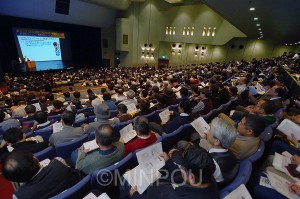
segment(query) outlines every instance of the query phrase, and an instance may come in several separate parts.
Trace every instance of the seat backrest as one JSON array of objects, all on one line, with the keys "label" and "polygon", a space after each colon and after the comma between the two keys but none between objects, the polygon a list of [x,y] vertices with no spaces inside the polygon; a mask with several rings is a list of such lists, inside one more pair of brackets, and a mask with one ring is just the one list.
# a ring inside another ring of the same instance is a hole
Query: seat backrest
[{"label": "seat backrest", "polygon": [[49,137],[53,134],[53,130],[52,126],[50,127],[45,128],[38,130],[34,131],[34,135],[36,136],[38,135],[42,137],[45,142],[48,142],[49,141]]},{"label": "seat backrest", "polygon": [[229,193],[236,189],[238,187],[242,184],[247,184],[248,180],[249,181],[252,171],[252,163],[247,159],[245,159],[240,162],[240,167],[238,172],[236,176],[233,181],[222,189],[220,191],[220,195],[223,196],[225,192],[226,193]]},{"label": "seat backrest", "polygon": [[261,136],[259,136],[261,140],[266,143],[267,141],[268,143],[269,139],[270,141],[273,135],[273,132],[272,125],[270,125],[266,127],[264,131],[259,135]]},{"label": "seat backrest", "polygon": [[170,105],[169,108],[170,111],[178,111],[178,104],[174,105]]},{"label": "seat backrest", "polygon": [[92,176],[88,175],[85,177],[79,182],[73,186],[59,194],[50,198],[51,199],[66,199],[79,198],[83,198],[87,193],[87,192],[91,190],[91,186],[90,181],[91,181],[91,177]]},{"label": "seat backrest", "polygon": [[202,116],[204,120],[208,123],[209,123],[212,117],[213,110],[211,110],[211,111],[207,113],[207,114]]},{"label": "seat backrest", "polygon": [[178,129],[171,133],[163,135],[162,138],[162,143],[163,151],[169,151],[172,147],[176,146],[176,145],[179,140],[180,135],[179,137],[179,135],[181,132],[183,128],[183,126],[180,126]]},{"label": "seat backrest", "polygon": [[118,110],[111,110],[110,112],[111,114],[109,118],[111,119],[112,118],[116,117],[118,113]]},{"label": "seat backrest", "polygon": [[35,157],[40,161],[44,160],[45,159],[50,159],[50,160],[54,158],[55,156],[55,151],[53,147],[51,146],[43,150],[34,154]]},{"label": "seat backrest", "polygon": [[94,171],[91,175],[91,184],[93,188],[98,189],[103,192],[110,192],[114,188],[118,188],[119,181],[118,183],[118,181],[120,176],[122,176],[126,171],[126,170],[130,168],[131,161],[133,157],[133,153],[129,153],[127,156],[120,161],[108,167],[98,170]]},{"label": "seat backrest", "polygon": [[89,116],[88,118],[88,122],[91,123],[95,121],[96,116],[94,114],[93,116]]},{"label": "seat backrest", "polygon": [[61,116],[59,113],[58,115],[48,116],[48,120],[50,121],[53,120],[60,121],[61,117]]},{"label": "seat backrest", "polygon": [[73,123],[73,127],[79,127],[83,124],[88,123],[88,118],[85,118],[81,119]]},{"label": "seat backrest", "polygon": [[155,111],[152,112],[148,114],[143,116],[144,117],[148,119],[148,121],[150,121],[151,122],[153,117],[155,113]]},{"label": "seat backrest", "polygon": [[55,149],[57,157],[68,158],[74,150],[78,148],[83,145],[83,143],[87,141],[88,135],[87,136],[86,134],[81,137],[67,142],[55,145]]},{"label": "seat backrest", "polygon": [[256,161],[260,158],[261,158],[264,152],[265,146],[264,142],[261,140],[260,143],[258,150],[253,154],[246,158],[251,162],[252,162],[252,163]]}]

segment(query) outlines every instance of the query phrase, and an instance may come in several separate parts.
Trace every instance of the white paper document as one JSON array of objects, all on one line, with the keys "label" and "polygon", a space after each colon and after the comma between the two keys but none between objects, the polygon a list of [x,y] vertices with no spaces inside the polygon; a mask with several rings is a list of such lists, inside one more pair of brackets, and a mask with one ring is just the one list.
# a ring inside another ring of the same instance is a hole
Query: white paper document
[{"label": "white paper document", "polygon": [[88,195],[83,198],[84,199],[110,199],[110,197],[105,193],[103,193],[99,196],[98,197],[93,194],[94,193],[89,193]]},{"label": "white paper document", "polygon": [[162,123],[167,123],[169,121],[170,117],[170,113],[169,109],[167,109],[165,110],[160,113],[159,114],[160,120],[161,118]]},{"label": "white paper document", "polygon": [[280,154],[275,152],[275,154],[272,165],[273,165],[275,169],[280,170],[278,171],[286,172],[286,168],[284,167],[289,166],[287,165],[291,163],[291,162],[290,158],[284,156]]},{"label": "white paper document", "polygon": [[252,199],[251,195],[250,194],[244,184],[241,184],[239,187],[234,190],[228,195],[223,199]]},{"label": "white paper document", "polygon": [[126,143],[133,139],[133,138],[137,136],[137,134],[133,127],[133,126],[131,123],[129,124],[120,130],[120,134],[123,139],[124,143]]},{"label": "white paper document", "polygon": [[180,99],[181,97],[180,91],[179,91],[175,93],[176,97],[176,98]]},{"label": "white paper document", "polygon": [[61,122],[57,122],[53,124],[53,133],[56,133],[62,130],[63,128],[63,126]]},{"label": "white paper document", "polygon": [[152,145],[136,153],[137,159],[139,164],[146,174],[148,174],[157,171],[162,168],[165,164],[165,163],[164,159],[159,156],[163,153],[162,147],[162,143],[160,141],[159,143]]},{"label": "white paper document", "polygon": [[286,119],[285,119],[279,124],[280,125],[276,128],[280,131],[285,134],[289,137],[291,138],[292,136],[293,133],[295,137],[298,140],[300,140],[300,126],[290,120]]},{"label": "white paper document", "polygon": [[270,182],[268,178],[263,176],[261,176],[260,180],[259,185],[264,186],[268,188],[274,189],[272,188],[274,187],[272,187]]},{"label": "white paper document", "polygon": [[47,107],[48,113],[50,113],[53,108],[53,106],[49,106]]},{"label": "white paper document", "polygon": [[44,160],[39,162],[41,167],[45,167],[46,166],[50,163],[50,159],[46,159]]},{"label": "white paper document", "polygon": [[205,137],[205,134],[209,131],[210,127],[205,120],[201,117],[198,118],[191,123],[191,124],[195,130],[199,133],[201,137]]},{"label": "white paper document", "polygon": [[131,113],[137,111],[136,105],[133,103],[126,105],[128,110],[127,109],[127,113]]},{"label": "white paper document", "polygon": [[272,172],[268,171],[268,177],[273,188],[280,193],[290,199],[297,199],[300,197],[296,195],[289,191],[288,184],[289,186],[290,182],[284,178]]},{"label": "white paper document", "polygon": [[86,142],[83,144],[84,149],[87,150],[92,151],[98,148],[99,148],[99,147],[96,142],[96,139],[94,139],[94,140]]},{"label": "white paper document", "polygon": [[41,107],[39,103],[33,103],[35,104],[31,104],[36,107],[36,111],[41,111]]},{"label": "white paper document", "polygon": [[142,170],[140,165],[137,166],[131,170],[126,172],[123,176],[131,186],[137,186],[137,191],[141,194],[149,187],[151,183],[155,182],[156,180],[160,178],[161,174],[157,171],[147,174],[143,169]]}]

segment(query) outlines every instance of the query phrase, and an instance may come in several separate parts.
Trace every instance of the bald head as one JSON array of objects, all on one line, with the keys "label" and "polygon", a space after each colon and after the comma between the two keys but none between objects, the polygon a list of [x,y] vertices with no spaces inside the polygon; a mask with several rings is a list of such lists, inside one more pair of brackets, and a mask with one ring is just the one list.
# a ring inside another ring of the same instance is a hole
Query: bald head
[{"label": "bald head", "polygon": [[39,171],[40,167],[38,160],[34,158],[32,153],[23,151],[15,151],[11,153],[10,153],[7,157],[3,159],[2,163],[3,167],[3,176],[8,180],[16,182],[26,182],[28,181]]},{"label": "bald head", "polygon": [[100,145],[105,146],[109,146],[113,143],[114,135],[115,134],[114,129],[111,125],[107,124],[103,124],[102,126],[101,124],[95,132],[95,135],[96,139]]}]

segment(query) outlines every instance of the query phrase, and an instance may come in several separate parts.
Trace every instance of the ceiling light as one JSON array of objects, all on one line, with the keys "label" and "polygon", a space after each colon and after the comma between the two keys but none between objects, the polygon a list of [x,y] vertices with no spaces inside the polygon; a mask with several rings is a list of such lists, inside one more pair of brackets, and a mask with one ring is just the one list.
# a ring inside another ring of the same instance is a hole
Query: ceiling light
[{"label": "ceiling light", "polygon": [[253,7],[252,7],[248,10],[253,11],[256,9]]},{"label": "ceiling light", "polygon": [[257,29],[261,31],[263,29],[259,28]]},{"label": "ceiling light", "polygon": [[254,18],[254,20],[258,20],[258,18]]},{"label": "ceiling light", "polygon": [[294,44],[289,44],[292,45]]},{"label": "ceiling light", "polygon": [[261,34],[262,34],[262,31],[258,32]]},{"label": "ceiling light", "polygon": [[300,45],[300,42],[298,42],[299,43]]},{"label": "ceiling light", "polygon": [[294,43],[297,44],[297,43],[298,42]]},{"label": "ceiling light", "polygon": [[260,24],[256,24],[256,26],[260,26]]},{"label": "ceiling light", "polygon": [[287,45],[289,44],[284,44]]}]

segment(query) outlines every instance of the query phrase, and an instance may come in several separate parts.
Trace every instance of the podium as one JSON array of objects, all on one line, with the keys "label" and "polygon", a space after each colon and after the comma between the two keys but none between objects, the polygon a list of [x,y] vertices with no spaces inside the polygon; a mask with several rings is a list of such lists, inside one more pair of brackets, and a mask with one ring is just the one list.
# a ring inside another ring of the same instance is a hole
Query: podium
[{"label": "podium", "polygon": [[28,61],[24,64],[26,64],[26,70],[29,71],[36,71],[36,65],[35,61]]}]

